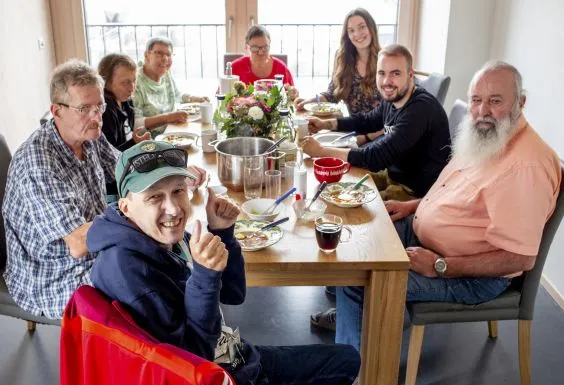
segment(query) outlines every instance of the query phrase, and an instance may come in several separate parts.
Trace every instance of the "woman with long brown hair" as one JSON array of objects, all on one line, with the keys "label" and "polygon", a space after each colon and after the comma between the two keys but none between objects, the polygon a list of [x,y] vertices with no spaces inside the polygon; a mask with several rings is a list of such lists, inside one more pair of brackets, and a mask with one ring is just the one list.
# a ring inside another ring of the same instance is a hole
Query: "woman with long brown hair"
[{"label": "woman with long brown hair", "polygon": [[[362,8],[356,8],[347,14],[344,22],[339,47],[336,53],[332,78],[327,91],[320,93],[320,100],[326,102],[336,102],[344,100],[351,114],[367,112],[379,105],[380,97],[376,84],[376,73],[377,55],[381,48],[379,43],[376,23],[368,11]],[[307,99],[297,98],[296,103],[297,110],[302,110],[305,104],[316,100],[316,98]]]}]

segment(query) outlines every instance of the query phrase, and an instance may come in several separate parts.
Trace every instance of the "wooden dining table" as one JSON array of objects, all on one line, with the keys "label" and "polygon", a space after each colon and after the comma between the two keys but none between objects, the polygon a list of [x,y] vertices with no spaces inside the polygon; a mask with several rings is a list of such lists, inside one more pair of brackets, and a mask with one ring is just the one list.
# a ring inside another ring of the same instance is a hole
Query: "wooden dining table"
[{"label": "wooden dining table", "polygon": [[[342,217],[344,224],[352,230],[352,239],[348,242],[339,244],[335,252],[329,253],[320,252],[317,245],[314,224],[297,219],[289,203],[285,203],[285,213],[291,219],[280,226],[284,231],[284,236],[279,242],[262,250],[244,253],[246,277],[248,287],[289,286],[364,286],[365,290],[362,328],[360,384],[371,385],[379,384],[386,385],[398,383],[398,377],[409,261],[406,253],[380,197],[378,193],[376,199],[357,208],[341,208],[328,203],[326,212]],[[219,184],[215,153],[207,153],[194,144],[188,150],[188,164],[203,167],[211,176],[210,186]],[[190,122],[183,125],[170,125],[165,132],[184,132],[199,135],[203,129],[211,129],[210,125],[197,122]],[[192,197],[193,218],[205,218],[205,192],[199,187]],[[308,197],[312,196],[319,182],[314,178],[312,160],[307,158],[305,162],[308,172]],[[357,181],[366,173],[365,169],[352,167],[348,173],[343,176],[342,181]],[[244,193],[228,190],[228,198],[239,204],[245,202]],[[376,189],[370,177],[364,185]],[[245,215],[241,213],[240,219],[245,219]]]}]

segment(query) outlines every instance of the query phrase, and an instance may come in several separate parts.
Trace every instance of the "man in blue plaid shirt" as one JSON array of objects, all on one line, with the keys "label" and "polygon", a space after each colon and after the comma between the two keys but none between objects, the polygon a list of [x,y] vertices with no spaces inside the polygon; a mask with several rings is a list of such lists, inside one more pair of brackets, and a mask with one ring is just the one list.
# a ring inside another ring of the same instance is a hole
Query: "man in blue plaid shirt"
[{"label": "man in blue plaid shirt", "polygon": [[112,147],[101,133],[102,115],[105,109],[102,78],[86,64],[78,61],[70,61],[56,68],[53,74],[50,86],[51,112],[54,118],[43,125],[30,136],[16,152],[10,165],[3,207],[8,253],[7,265],[4,276],[8,289],[19,306],[35,315],[43,315],[50,318],[61,318],[65,306],[74,291],[82,284],[90,284],[90,271],[95,256],[87,252],[85,240],[87,232],[95,216],[102,213],[105,207],[106,183],[114,182],[114,170],[119,152]]}]

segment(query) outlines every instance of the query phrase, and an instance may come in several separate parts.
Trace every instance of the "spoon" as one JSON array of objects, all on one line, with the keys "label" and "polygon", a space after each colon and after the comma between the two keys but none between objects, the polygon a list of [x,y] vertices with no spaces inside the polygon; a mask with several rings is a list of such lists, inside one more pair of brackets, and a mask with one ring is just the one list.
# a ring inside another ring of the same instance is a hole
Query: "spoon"
[{"label": "spoon", "polygon": [[332,145],[342,140],[356,135],[356,132],[354,131],[351,132],[345,135],[343,135],[335,139],[329,143],[327,144]]},{"label": "spoon", "polygon": [[285,222],[289,220],[289,217],[285,217],[278,220],[268,224],[254,231],[247,234],[241,234],[245,237],[240,239],[240,240],[259,236],[259,233],[263,231],[276,226]]},{"label": "spoon", "polygon": [[351,191],[356,190],[367,180],[370,175],[369,174],[365,174],[359,181],[352,186],[340,191],[338,195],[340,199],[348,199]]},{"label": "spoon", "polygon": [[283,142],[286,138],[287,137],[282,137],[278,140],[265,151],[264,154],[268,154],[271,151],[278,147],[282,141]]},{"label": "spoon", "polygon": [[292,187],[292,188],[275,200],[275,202],[264,211],[261,215],[267,215],[271,214],[280,203],[294,192],[296,191],[296,187]]}]

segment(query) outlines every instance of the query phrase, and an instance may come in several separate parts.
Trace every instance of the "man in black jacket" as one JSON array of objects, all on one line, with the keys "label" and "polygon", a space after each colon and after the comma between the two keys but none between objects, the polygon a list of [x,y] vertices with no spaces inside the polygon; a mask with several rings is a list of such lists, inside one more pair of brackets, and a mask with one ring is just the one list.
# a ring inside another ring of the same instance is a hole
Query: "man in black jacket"
[{"label": "man in black jacket", "polygon": [[[366,168],[373,172],[377,172],[387,169],[390,180],[406,186],[411,190],[414,197],[422,197],[430,188],[448,161],[451,143],[447,116],[441,104],[430,94],[424,90],[415,86],[411,55],[408,49],[400,45],[391,45],[382,49],[378,54],[377,85],[383,100],[379,106],[370,112],[346,118],[321,120],[313,117],[309,120],[309,131],[315,133],[322,129],[328,129],[332,131],[354,131],[363,136],[358,143],[369,142],[358,148],[346,149],[322,146],[318,141],[308,136],[304,143],[304,152],[313,157],[333,157],[348,161],[353,166]],[[388,186],[383,187],[377,184],[381,191]]]},{"label": "man in black jacket", "polygon": [[[333,157],[348,161],[353,166],[366,168],[373,172],[372,177],[383,199],[390,199],[404,201],[423,197],[434,183],[448,162],[451,142],[447,115],[438,100],[423,89],[415,87],[411,53],[402,45],[390,45],[379,51],[377,66],[377,86],[382,97],[382,103],[370,112],[346,118],[321,120],[312,116],[309,121],[309,130],[314,133],[325,128],[334,131],[354,131],[362,136],[356,140],[362,147],[347,149],[323,146],[312,137],[306,137],[303,146],[304,152],[313,157]],[[322,312],[313,314],[310,321],[315,326],[335,330],[335,308]],[[334,287],[327,287],[326,292],[334,294]]]}]

